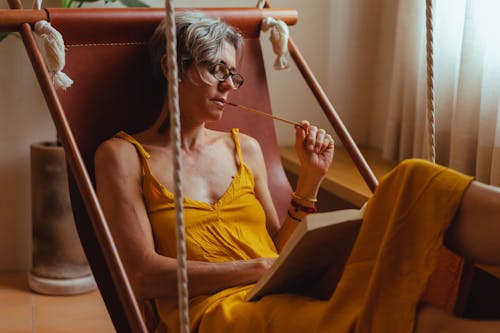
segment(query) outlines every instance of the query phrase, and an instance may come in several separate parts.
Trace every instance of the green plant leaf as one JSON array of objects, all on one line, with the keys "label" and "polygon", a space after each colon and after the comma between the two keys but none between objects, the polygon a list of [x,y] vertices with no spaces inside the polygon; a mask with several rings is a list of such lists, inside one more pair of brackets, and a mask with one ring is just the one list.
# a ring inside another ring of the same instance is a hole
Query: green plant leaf
[{"label": "green plant leaf", "polygon": [[11,32],[0,32],[0,42],[7,37],[10,33]]},{"label": "green plant leaf", "polygon": [[65,8],[70,8],[72,3],[72,0],[61,0],[61,6]]},{"label": "green plant leaf", "polygon": [[142,1],[138,0],[119,0],[122,4],[128,7],[151,7]]}]

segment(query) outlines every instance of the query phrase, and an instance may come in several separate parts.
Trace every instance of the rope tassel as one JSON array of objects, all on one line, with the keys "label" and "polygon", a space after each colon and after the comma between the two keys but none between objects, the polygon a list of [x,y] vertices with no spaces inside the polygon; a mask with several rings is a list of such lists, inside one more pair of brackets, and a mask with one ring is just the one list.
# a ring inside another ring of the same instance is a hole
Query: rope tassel
[{"label": "rope tassel", "polygon": [[288,47],[289,29],[286,23],[280,20],[275,19],[270,17],[266,17],[262,22],[261,30],[265,32],[270,29],[270,40],[272,44],[274,53],[278,56],[277,57],[274,64],[274,68],[280,70],[289,68],[288,51]]},{"label": "rope tassel", "polygon": [[65,65],[65,51],[64,42],[61,34],[57,30],[53,28],[49,22],[45,21],[40,21],[35,24],[35,32],[43,41],[45,52],[45,59],[47,67],[52,79],[52,82],[56,89],[62,89],[64,90],[73,84],[73,80],[64,73],[62,71]]}]

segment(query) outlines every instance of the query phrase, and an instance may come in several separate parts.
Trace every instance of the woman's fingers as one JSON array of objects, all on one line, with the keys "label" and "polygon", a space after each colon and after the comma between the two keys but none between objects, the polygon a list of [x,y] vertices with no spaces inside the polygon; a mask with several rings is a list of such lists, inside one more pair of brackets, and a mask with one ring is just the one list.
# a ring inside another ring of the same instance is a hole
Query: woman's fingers
[{"label": "woman's fingers", "polygon": [[317,140],[318,128],[315,126],[309,126],[306,141],[306,148],[310,151],[315,151],[315,148]]},{"label": "woman's fingers", "polygon": [[300,124],[300,126],[296,125],[295,127],[296,131],[296,139],[301,142],[304,141],[307,133],[307,129],[309,125],[307,121],[301,121]]},{"label": "woman's fingers", "polygon": [[333,149],[334,147],[334,141],[331,135],[330,134],[326,134],[325,137],[325,139],[322,146],[321,153],[322,153],[328,150],[329,149]]},{"label": "woman's fingers", "polygon": [[307,140],[305,144],[307,149],[312,152],[319,153],[323,152],[331,145],[333,145],[333,140],[331,136],[323,129],[319,129],[315,126],[309,126],[306,140]]},{"label": "woman's fingers", "polygon": [[300,122],[300,126],[296,126],[296,143],[298,144],[302,143],[303,147],[308,151],[321,154],[331,148],[333,148],[334,142],[332,137],[329,133],[328,135],[325,130],[312,125],[308,121],[304,120]]},{"label": "woman's fingers", "polygon": [[318,129],[317,131],[316,140],[315,144],[314,149],[315,152],[320,153],[323,151],[323,147],[325,142],[326,136],[326,131],[323,129]]},{"label": "woman's fingers", "polygon": [[320,154],[324,153],[333,143],[333,140],[330,135],[325,133],[321,142],[321,144],[318,149],[317,152]]}]

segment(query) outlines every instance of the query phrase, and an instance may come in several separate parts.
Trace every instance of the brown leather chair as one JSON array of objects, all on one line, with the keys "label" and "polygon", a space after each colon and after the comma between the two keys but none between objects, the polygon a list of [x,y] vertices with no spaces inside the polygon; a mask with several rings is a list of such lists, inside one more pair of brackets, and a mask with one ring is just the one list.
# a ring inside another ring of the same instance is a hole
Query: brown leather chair
[{"label": "brown leather chair", "polygon": [[[81,10],[49,9],[51,24],[63,35],[67,49],[65,72],[76,81],[71,88],[58,93],[60,101],[64,108],[67,121],[89,174],[93,180],[93,157],[98,144],[121,130],[134,133],[144,129],[156,118],[162,101],[158,84],[152,79],[147,54],[146,43],[153,30],[164,16],[164,9]],[[243,61],[239,70],[245,78],[245,86],[233,95],[233,101],[271,114],[271,106],[259,38],[263,12],[256,9],[212,9],[207,11],[212,15],[220,17],[239,29],[245,38]],[[273,121],[244,111],[226,110],[222,120],[213,127],[227,132],[234,127],[256,138],[262,146],[269,175],[269,183],[275,204],[280,212],[285,212],[291,197],[291,188],[282,168]],[[99,244],[95,223],[90,220],[82,197],[70,172],[72,204],[79,234],[99,287],[117,330],[121,332],[129,330],[126,318],[127,311],[119,300],[119,295],[105,259],[106,255]],[[297,16],[295,11],[283,11],[280,16],[293,25]]]}]

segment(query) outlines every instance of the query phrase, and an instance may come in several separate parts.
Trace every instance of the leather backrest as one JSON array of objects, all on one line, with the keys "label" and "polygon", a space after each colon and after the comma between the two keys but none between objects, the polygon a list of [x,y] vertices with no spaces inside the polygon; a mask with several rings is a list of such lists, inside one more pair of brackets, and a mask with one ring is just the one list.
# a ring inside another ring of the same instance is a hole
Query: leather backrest
[{"label": "leather backrest", "polygon": [[[130,9],[121,11],[88,9],[74,13],[59,9],[50,9],[51,24],[64,36],[66,48],[66,66],[64,70],[76,82],[68,90],[59,93],[59,97],[91,175],[93,174],[92,158],[98,144],[122,129],[131,134],[146,128],[156,117],[161,105],[160,91],[151,76],[145,44],[157,24],[164,16],[163,10],[153,9],[142,10]],[[245,86],[233,94],[232,101],[266,112],[271,114],[271,106],[259,38],[260,24],[262,17],[260,10],[223,9],[204,10],[213,15],[218,16],[237,27],[245,37],[243,60],[239,70],[245,78]],[[289,201],[290,188],[281,164],[273,120],[229,107],[221,121],[209,126],[226,131],[233,127],[238,127],[241,132],[251,135],[259,141],[263,149],[269,176],[269,183],[275,204],[283,219]]]},{"label": "leather backrest", "polygon": [[[93,158],[97,145],[122,129],[133,134],[148,127],[157,117],[161,103],[161,91],[151,76],[146,44],[152,32],[164,16],[164,9],[48,9],[51,24],[62,34],[67,50],[65,71],[74,81],[73,86],[64,91],[60,91],[58,95],[71,130],[90,175],[94,178]],[[262,11],[255,9],[220,9],[204,9],[211,15],[220,17],[240,30],[245,38],[244,53],[240,71],[245,78],[245,86],[232,95],[233,101],[271,114],[270,100],[259,39]],[[281,164],[273,121],[246,111],[225,111],[223,119],[212,127],[226,131],[238,126],[239,130],[256,138],[262,146],[268,172],[269,185],[274,202],[283,220],[291,195],[291,189]],[[123,305],[119,304],[116,289],[104,260],[106,253],[102,253],[85,209],[84,201],[75,184],[74,178],[70,173],[69,178],[73,209],[79,235],[96,279],[117,331],[128,331],[123,309]],[[295,11],[289,11],[296,17]]]}]

